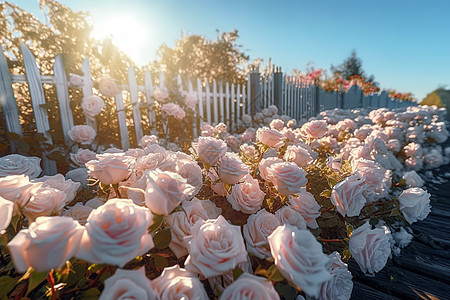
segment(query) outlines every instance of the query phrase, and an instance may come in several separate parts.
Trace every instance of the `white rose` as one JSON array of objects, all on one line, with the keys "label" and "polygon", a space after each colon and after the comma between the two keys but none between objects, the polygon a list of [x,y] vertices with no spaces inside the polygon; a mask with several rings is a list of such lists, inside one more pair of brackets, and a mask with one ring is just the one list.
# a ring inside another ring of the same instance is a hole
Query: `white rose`
[{"label": "white rose", "polygon": [[353,287],[352,276],[348,269],[346,264],[342,262],[340,254],[336,251],[335,251],[329,255],[330,261],[326,266],[327,270],[332,274],[332,278],[322,284],[320,291],[319,300],[331,300],[335,299],[342,300],[346,300],[350,299],[352,292]]},{"label": "white rose", "polygon": [[33,180],[33,182],[42,182],[44,187],[47,186],[51,187],[64,192],[66,195],[65,203],[69,203],[76,197],[77,191],[79,188],[81,184],[79,182],[75,182],[70,179],[66,180],[64,176],[61,174],[55,174],[57,175],[49,176],[44,176],[40,178]]},{"label": "white rose", "polygon": [[162,101],[168,97],[169,95],[168,90],[164,87],[154,87],[153,94],[154,99],[158,101]]},{"label": "white rose", "polygon": [[397,244],[399,248],[403,248],[409,245],[409,244],[413,238],[413,235],[407,232],[404,227],[401,227],[400,230],[393,233],[392,234],[396,244]]},{"label": "white rose", "polygon": [[424,185],[424,181],[422,179],[416,172],[417,171],[409,171],[411,172],[406,172],[402,177],[405,181],[406,186],[411,187],[421,187]]},{"label": "white rose", "polygon": [[242,211],[243,213],[250,214],[257,212],[260,209],[265,196],[264,192],[261,191],[258,180],[252,178],[248,173],[243,179],[242,183],[234,185],[229,196],[227,197],[227,201],[231,204],[233,209],[237,211]]},{"label": "white rose", "polygon": [[299,229],[306,229],[307,227],[306,221],[300,213],[293,209],[290,205],[286,205],[279,209],[275,212],[275,216],[277,217],[281,224],[281,225],[288,224],[296,227]]},{"label": "white rose", "polygon": [[78,202],[73,206],[68,209],[68,210],[64,211],[62,215],[72,217],[73,219],[78,221],[81,225],[85,225],[90,214],[93,210],[94,208],[88,206],[84,206],[82,202]]},{"label": "white rose", "polygon": [[93,118],[100,113],[105,105],[104,101],[100,97],[93,95],[83,98],[81,105],[84,114],[89,117]]},{"label": "white rose", "polygon": [[44,186],[40,184],[35,186],[31,192],[31,198],[26,204],[24,203],[20,206],[23,206],[23,213],[30,221],[34,221],[37,217],[42,216],[61,215],[62,211],[64,207],[67,203],[66,201],[67,197],[64,191],[53,188],[49,186]]},{"label": "white rose", "polygon": [[348,216],[350,217],[359,216],[360,213],[366,202],[366,198],[362,195],[365,189],[364,182],[363,178],[358,175],[352,175],[339,182],[334,186],[332,191],[330,201],[335,205],[337,210],[343,217]]},{"label": "white rose", "polygon": [[31,223],[28,229],[23,229],[9,242],[8,247],[11,254],[17,271],[21,273],[25,272],[29,267],[33,267],[36,271],[41,272],[48,271],[52,269],[59,269],[64,265],[66,261],[73,257],[77,251],[84,229],[78,222],[69,217],[38,217],[35,222]]},{"label": "white rose", "polygon": [[170,227],[171,228],[172,238],[171,242],[169,246],[176,256],[180,257],[188,254],[184,241],[184,237],[191,235],[191,229],[197,221],[202,220],[206,220],[216,218],[220,215],[221,210],[216,208],[216,213],[213,213],[213,215],[209,215],[207,211],[203,205],[203,202],[209,201],[211,203],[215,206],[214,204],[208,200],[200,200],[194,197],[191,201],[184,201],[182,204],[183,211],[178,211],[166,217],[166,220]]},{"label": "white rose", "polygon": [[136,205],[129,199],[109,199],[108,202],[92,211],[85,226],[86,230],[83,235],[77,257],[92,263],[103,263],[115,265],[122,267],[129,261],[134,258],[145,253],[154,246],[152,236],[148,232],[148,228],[151,224],[153,219],[152,213],[148,209]]},{"label": "white rose", "polygon": [[79,182],[83,187],[87,187],[88,181],[87,182],[88,176],[88,170],[85,168],[77,168],[67,172],[65,177],[66,179],[70,179],[75,182]]},{"label": "white rose", "polygon": [[327,281],[333,276],[327,271],[326,266],[330,259],[323,253],[322,246],[316,239],[310,231],[306,230],[300,230],[290,225],[286,224],[277,228],[268,238],[272,255],[275,260],[275,264],[282,275],[287,279],[299,287],[308,295],[312,297],[318,297],[322,283]]},{"label": "white rose", "polygon": [[75,88],[82,87],[84,85],[84,81],[83,77],[76,74],[70,73],[69,74],[69,82],[70,86]]},{"label": "white rose", "polygon": [[190,272],[176,265],[174,266],[165,268],[160,276],[155,279],[153,279],[151,285],[161,299],[186,299],[207,300],[208,296],[205,290],[203,283],[198,279],[197,275]]},{"label": "white rose", "polygon": [[235,268],[239,263],[243,263],[247,261],[247,253],[239,226],[230,225],[222,215],[215,219],[210,219],[204,222],[200,221],[195,224],[191,229],[192,235],[188,236],[184,238],[189,254],[190,254],[186,260],[185,265],[186,269],[196,273],[201,274],[207,278],[223,274]]},{"label": "white rose", "polygon": [[77,125],[68,131],[68,133],[69,137],[75,142],[82,144],[91,144],[95,138],[96,136],[96,131],[91,127],[87,125]]},{"label": "white rose", "polygon": [[275,215],[266,211],[267,210],[263,209],[252,215],[247,219],[247,223],[243,227],[243,234],[246,242],[247,250],[250,254],[252,254],[261,259],[270,259],[271,255],[270,251],[267,246],[268,242],[267,238],[281,223]]},{"label": "white rose", "polygon": [[139,299],[154,300],[158,300],[159,297],[151,286],[151,281],[146,276],[145,271],[145,267],[141,267],[140,269],[134,270],[129,270],[117,269],[114,275],[105,280],[105,287],[100,296],[99,300]]},{"label": "white rose", "polygon": [[274,288],[271,282],[262,277],[252,275],[247,273],[243,273],[237,280],[226,288],[222,294],[219,299],[222,300],[239,300],[243,299],[256,300],[271,300],[280,299],[280,297]]},{"label": "white rose", "polygon": [[91,160],[95,160],[97,154],[94,152],[88,149],[84,149],[80,148],[77,152],[78,153],[70,153],[70,157],[72,161],[76,164],[80,166],[84,166],[84,164]]},{"label": "white rose", "polygon": [[321,206],[317,202],[312,194],[306,191],[306,188],[302,188],[301,192],[296,195],[298,196],[289,196],[289,203],[293,209],[300,213],[305,220],[307,224],[307,226],[313,229],[318,228],[318,225],[316,220],[320,215],[320,210]]},{"label": "white rose", "polygon": [[27,176],[31,179],[37,178],[42,171],[40,164],[41,159],[37,157],[26,157],[21,155],[15,154],[9,154],[11,155],[4,156],[0,158],[0,177],[5,177],[9,175],[22,175],[22,174]]},{"label": "white rose", "polygon": [[100,78],[95,82],[97,82],[99,91],[105,96],[108,97],[114,97],[121,92],[120,88],[119,88],[115,79],[108,77],[105,76]]},{"label": "white rose", "polygon": [[403,191],[399,197],[397,198],[400,203],[400,210],[408,223],[411,224],[419,220],[423,220],[427,217],[431,210],[430,199],[430,194],[421,188],[415,187]]},{"label": "white rose", "polygon": [[14,209],[14,203],[11,201],[7,200],[0,196],[0,235],[4,234],[6,229],[9,225],[11,221],[13,215]]},{"label": "white rose", "polygon": [[146,180],[145,197],[145,204],[153,213],[166,216],[176,208],[182,202],[192,196],[195,190],[193,186],[187,183],[187,180],[178,174],[170,171],[162,171],[158,169],[144,172]]},{"label": "white rose", "polygon": [[390,232],[387,227],[372,229],[370,224],[368,222],[354,230],[350,238],[349,245],[349,249],[352,256],[356,261],[363,272],[373,274],[374,272],[378,272],[383,269],[391,253],[390,238]]}]

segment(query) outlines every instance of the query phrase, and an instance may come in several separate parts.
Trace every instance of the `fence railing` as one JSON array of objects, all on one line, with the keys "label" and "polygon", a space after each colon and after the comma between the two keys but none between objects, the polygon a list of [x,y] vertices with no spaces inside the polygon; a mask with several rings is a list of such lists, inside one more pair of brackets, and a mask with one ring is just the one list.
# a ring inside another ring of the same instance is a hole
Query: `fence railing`
[{"label": "fence railing", "polygon": [[[323,110],[337,108],[366,108],[370,109],[382,107],[395,108],[414,104],[408,101],[400,101],[389,98],[386,92],[365,96],[359,87],[353,86],[346,94],[325,92],[312,84],[298,78],[287,76],[280,72],[275,72],[262,75],[256,71],[249,74],[247,84],[234,84],[219,82],[206,83],[197,78],[193,83],[190,79],[183,81],[180,75],[176,79],[178,90],[197,94],[198,102],[194,112],[193,137],[197,137],[200,133],[199,125],[201,121],[216,124],[223,121],[232,131],[239,127],[244,114],[252,115],[271,105],[276,105],[279,109],[280,113],[299,120],[306,120]],[[27,82],[29,89],[37,132],[43,134],[47,139],[46,143],[52,143],[43,84],[51,84],[55,86],[61,117],[61,125],[65,143],[69,148],[72,143],[67,132],[74,126],[73,112],[70,107],[68,82],[61,55],[56,56],[53,68],[53,76],[42,76],[32,52],[22,43],[21,48],[26,74],[11,74],[3,50],[0,54],[0,100],[6,125],[6,131],[22,136],[22,126],[20,122],[20,112],[14,94],[13,83]],[[132,110],[132,119],[128,123],[133,123],[137,142],[145,134],[155,134],[155,114],[153,110],[148,111],[148,121],[152,132],[144,132],[141,122],[142,118],[139,103],[145,102],[152,107],[153,102],[152,91],[156,85],[151,76],[149,70],[145,71],[143,85],[138,84],[133,67],[128,69],[128,83],[120,85],[121,92],[114,96],[119,127],[121,147],[127,150],[130,146],[130,133],[127,126],[127,109]],[[88,57],[82,62],[82,68],[84,84],[82,90],[84,98],[95,93]],[[45,174],[53,174],[57,173],[55,161],[49,159],[43,154],[43,165]],[[86,117],[86,124],[96,129],[97,125],[95,119]],[[159,87],[165,87],[164,74],[160,74]],[[131,105],[126,105],[124,99],[129,99]],[[12,153],[16,150],[12,142]],[[139,99],[139,93],[146,99]]]}]

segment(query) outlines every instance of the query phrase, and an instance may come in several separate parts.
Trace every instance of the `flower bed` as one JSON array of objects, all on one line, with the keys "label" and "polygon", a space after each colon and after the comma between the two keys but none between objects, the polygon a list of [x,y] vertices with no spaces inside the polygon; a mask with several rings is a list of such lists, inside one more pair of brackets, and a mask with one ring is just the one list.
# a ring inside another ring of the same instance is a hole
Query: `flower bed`
[{"label": "flower bed", "polygon": [[[162,147],[155,136],[142,137],[140,148],[124,151],[112,148],[98,154],[86,147],[71,155],[71,160],[80,167],[61,175],[40,177],[39,159],[13,155],[0,158],[0,205],[1,257],[0,297],[27,297],[124,299],[131,296],[140,299],[209,299],[238,299],[248,296],[252,299],[291,299],[300,296],[322,299],[350,299],[353,285],[346,263],[352,257],[364,273],[373,274],[382,270],[391,255],[400,255],[401,248],[407,246],[412,237],[408,225],[426,218],[431,209],[429,195],[423,188],[423,179],[417,172],[433,169],[449,162],[450,149],[440,147],[449,134],[442,120],[444,110],[422,106],[393,111],[384,108],[369,112],[337,110],[323,112],[316,118],[297,127],[296,121],[276,118],[276,106],[264,111],[253,120],[258,128],[247,128],[243,134],[229,134],[224,124],[202,126],[202,136],[193,144],[189,155]],[[81,130],[78,134],[90,141],[92,134]]]}]

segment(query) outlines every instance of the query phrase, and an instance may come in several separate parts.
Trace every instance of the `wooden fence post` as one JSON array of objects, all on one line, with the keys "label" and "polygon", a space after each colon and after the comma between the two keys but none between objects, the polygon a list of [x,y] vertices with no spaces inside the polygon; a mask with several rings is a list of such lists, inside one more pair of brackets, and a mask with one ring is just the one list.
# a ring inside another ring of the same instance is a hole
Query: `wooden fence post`
[{"label": "wooden fence post", "polygon": [[276,105],[281,113],[278,114],[284,113],[285,107],[283,107],[283,73],[282,73],[280,68],[277,68],[276,72],[274,74],[273,72],[273,77],[274,85],[273,83],[274,95],[274,105]]},{"label": "wooden fence post", "polygon": [[[42,133],[46,138],[48,143],[52,144],[53,142],[50,133],[50,127],[48,119],[47,109],[42,107],[46,103],[42,83],[40,71],[37,65],[34,57],[30,50],[21,42],[21,52],[22,52],[25,69],[32,102],[33,111],[35,118],[37,132]],[[43,163],[44,174],[49,175],[53,175],[57,173],[56,162],[47,158],[47,153],[43,153],[42,159]]]},{"label": "wooden fence post", "polygon": [[[83,81],[83,85],[82,89],[83,93],[83,97],[86,97],[94,95],[93,94],[92,90],[93,86],[91,75],[90,65],[88,56],[86,57],[82,63]],[[91,118],[87,116],[86,117],[86,124],[90,126],[97,132],[97,123],[95,118]]]},{"label": "wooden fence post", "polygon": [[[12,82],[11,77],[7,63],[6,58],[2,50],[0,54],[0,101],[6,122],[7,131],[15,133],[21,136],[23,135],[22,130],[19,119],[19,114],[17,105],[12,86]],[[10,139],[10,145],[11,152],[16,152],[17,147],[15,143]]]},{"label": "wooden fence post", "polygon": [[141,122],[141,118],[139,102],[138,89],[134,68],[131,66],[129,67],[128,76],[128,80],[130,91],[131,100],[133,112],[133,117],[135,129],[136,139],[136,140],[139,145],[139,142],[143,136],[143,132]]},{"label": "wooden fence post", "polygon": [[250,104],[250,112],[247,113],[250,114],[254,114],[261,111],[261,104],[262,100],[261,93],[261,85],[260,74],[258,69],[257,69],[251,73],[249,79],[250,77],[249,91],[250,89],[250,96],[249,100]]}]

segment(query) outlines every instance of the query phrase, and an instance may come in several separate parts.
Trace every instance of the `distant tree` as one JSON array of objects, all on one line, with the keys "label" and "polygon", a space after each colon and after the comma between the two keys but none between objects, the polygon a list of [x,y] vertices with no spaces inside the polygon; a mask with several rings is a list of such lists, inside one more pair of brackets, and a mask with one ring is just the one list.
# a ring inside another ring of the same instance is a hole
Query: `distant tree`
[{"label": "distant tree", "polygon": [[332,65],[330,68],[332,73],[334,73],[335,77],[340,77],[344,79],[350,80],[352,77],[356,76],[363,77],[374,86],[378,87],[378,83],[376,83],[374,75],[370,75],[370,76],[366,74],[362,67],[362,62],[361,58],[357,57],[356,50],[352,50],[351,54],[348,58],[344,60],[342,64],[341,64],[336,67]]},{"label": "distant tree", "polygon": [[217,41],[209,40],[205,37],[200,35],[182,35],[181,39],[175,42],[175,47],[171,48],[164,43],[158,51],[159,59],[155,61],[150,65],[153,72],[164,72],[168,78],[175,78],[177,73],[194,79],[198,77],[202,80],[213,81],[211,80],[239,83],[245,82],[246,78],[246,65],[250,57],[240,50],[242,46],[235,43],[239,37],[237,29],[231,32],[225,32],[220,35],[218,34]]}]

